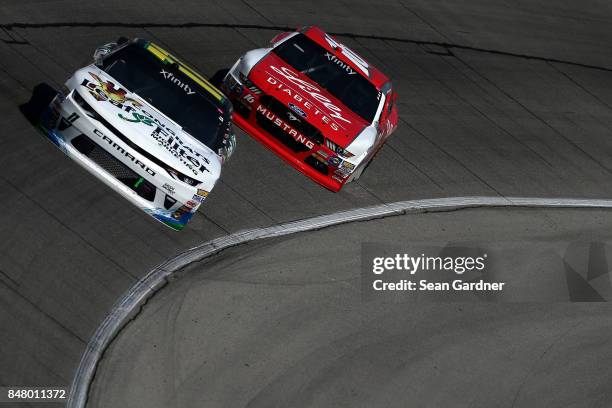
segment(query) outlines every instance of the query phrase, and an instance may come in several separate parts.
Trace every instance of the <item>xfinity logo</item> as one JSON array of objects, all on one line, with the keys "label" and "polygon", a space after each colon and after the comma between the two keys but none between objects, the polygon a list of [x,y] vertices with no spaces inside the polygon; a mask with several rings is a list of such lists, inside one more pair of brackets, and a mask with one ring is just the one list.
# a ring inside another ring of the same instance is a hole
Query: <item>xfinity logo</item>
[{"label": "xfinity logo", "polygon": [[329,35],[325,34],[325,39],[332,48],[336,50],[340,49],[342,54],[344,55],[352,62],[363,72],[369,77],[369,66],[367,62],[362,58],[354,52],[347,47],[331,38]]},{"label": "xfinity logo", "polygon": [[352,75],[356,74],[356,71],[355,71],[347,64],[339,59],[334,55],[326,51],[325,56],[330,61],[336,63],[337,65],[348,73],[348,75]]},{"label": "xfinity logo", "polygon": [[191,95],[197,93],[194,91],[192,91],[188,84],[185,83],[181,81],[181,80],[174,76],[174,74],[170,72],[168,72],[162,69],[160,73],[161,73],[164,78],[169,80],[187,93],[187,95]]}]

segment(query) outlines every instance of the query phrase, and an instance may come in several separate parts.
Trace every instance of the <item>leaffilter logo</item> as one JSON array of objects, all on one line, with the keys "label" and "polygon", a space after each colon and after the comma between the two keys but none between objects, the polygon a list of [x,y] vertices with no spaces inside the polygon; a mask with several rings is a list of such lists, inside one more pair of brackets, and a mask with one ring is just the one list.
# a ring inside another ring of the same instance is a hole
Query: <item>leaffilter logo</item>
[{"label": "leaffilter logo", "polygon": [[132,112],[133,119],[123,116],[120,112],[117,116],[126,121],[137,123],[142,123],[148,126],[153,126],[154,124],[154,120],[140,113],[136,112]]}]

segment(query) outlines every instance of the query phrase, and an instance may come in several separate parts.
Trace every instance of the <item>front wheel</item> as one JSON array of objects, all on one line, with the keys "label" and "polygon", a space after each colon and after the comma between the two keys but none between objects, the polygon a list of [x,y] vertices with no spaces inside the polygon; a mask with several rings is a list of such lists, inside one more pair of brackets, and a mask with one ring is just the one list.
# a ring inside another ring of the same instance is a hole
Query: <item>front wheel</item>
[{"label": "front wheel", "polygon": [[359,179],[363,173],[370,164],[373,158],[369,158],[371,159],[366,160],[362,163],[360,165],[354,172],[351,177],[352,178],[348,181],[350,182],[359,180]]}]

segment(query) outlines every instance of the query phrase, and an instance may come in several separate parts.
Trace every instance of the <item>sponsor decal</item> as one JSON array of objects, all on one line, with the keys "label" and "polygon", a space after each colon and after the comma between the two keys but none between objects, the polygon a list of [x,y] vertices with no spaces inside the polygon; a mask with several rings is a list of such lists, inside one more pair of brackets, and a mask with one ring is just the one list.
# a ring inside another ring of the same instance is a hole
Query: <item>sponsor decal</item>
[{"label": "sponsor decal", "polygon": [[352,62],[360,70],[369,77],[369,64],[361,57],[353,51],[344,45],[338,42],[325,33],[324,37],[327,42],[334,50],[338,50]]},{"label": "sponsor decal", "polygon": [[331,129],[336,131],[339,130],[338,124],[332,121],[331,117],[327,115],[320,110],[312,103],[305,99],[299,94],[290,88],[286,87],[282,82],[271,76],[267,80],[268,84],[275,85],[276,89],[281,91],[287,94],[295,100],[303,104],[303,106],[316,116],[320,116],[322,122],[330,126]]},{"label": "sponsor decal", "polygon": [[169,194],[174,195],[175,191],[175,187],[167,183],[164,183],[162,187],[162,188],[166,190]]},{"label": "sponsor decal", "polygon": [[300,116],[304,118],[308,117],[307,116],[306,112],[304,112],[301,108],[296,105],[292,103],[288,103],[288,106],[289,108]]},{"label": "sponsor decal", "polygon": [[154,122],[152,119],[138,112],[132,112],[132,116],[133,118],[126,117],[124,116],[120,113],[118,114],[119,118],[123,119],[123,120],[135,123],[142,123],[148,126],[153,126]]},{"label": "sponsor decal", "polygon": [[154,139],[180,161],[196,175],[205,172],[211,172],[205,165],[211,163],[208,159],[184,143],[176,134],[173,130],[145,110],[140,102],[133,98],[127,96],[127,91],[118,87],[111,81],[104,81],[96,74],[89,72],[95,82],[84,79],[81,85],[87,88],[90,94],[99,101],[107,101],[123,111],[125,113],[117,113],[119,118],[128,122],[138,123],[157,128],[150,134]]},{"label": "sponsor decal", "polygon": [[323,163],[326,163],[326,159],[322,157],[319,153],[318,151],[317,153],[313,154],[313,157],[317,160]]},{"label": "sponsor decal", "polygon": [[247,87],[252,93],[258,95],[262,93],[262,91],[254,85],[252,85]]},{"label": "sponsor decal", "polygon": [[383,136],[387,136],[391,134],[395,128],[395,127],[392,122],[388,119],[387,119],[384,124],[383,127],[382,132],[381,132]]},{"label": "sponsor decal", "polygon": [[198,206],[198,204],[197,202],[192,200],[188,200],[185,204],[186,207],[189,208],[193,208],[197,206]]},{"label": "sponsor decal", "polygon": [[347,72],[348,75],[354,75],[357,73],[349,65],[341,60],[336,56],[330,53],[331,52],[326,52],[324,55],[328,60],[329,61],[334,63]]},{"label": "sponsor decal", "polygon": [[172,131],[156,122],[157,126],[155,130],[152,132],[151,136],[158,141],[159,145],[163,146],[177,158],[196,175],[205,171],[210,173],[210,171],[205,164],[209,164],[210,162],[207,158],[186,144]]},{"label": "sponsor decal", "polygon": [[[181,207],[171,214],[171,217],[176,220],[181,220],[182,217],[186,214],[188,214],[192,212],[190,208],[186,206],[181,206]],[[186,222],[187,220],[183,221]]]},{"label": "sponsor decal", "polygon": [[310,149],[314,148],[314,143],[308,138],[293,128],[285,122],[272,112],[262,105],[257,106],[257,112],[262,113],[265,117],[292,137],[297,141],[303,144]]},{"label": "sponsor decal", "polygon": [[119,145],[109,137],[102,132],[95,128],[94,129],[94,133],[109,145],[126,157],[136,165],[142,168],[146,172],[152,176],[156,176],[156,172],[150,168],[144,163],[139,160],[121,146]]},{"label": "sponsor decal", "polygon": [[129,104],[135,107],[141,107],[143,104],[132,98],[127,96],[127,91],[121,88],[117,88],[115,84],[111,81],[105,81],[95,74],[89,71],[90,76],[94,79],[94,83],[85,78],[81,83],[96,100],[101,101],[107,101],[122,109],[124,105]]},{"label": "sponsor decal", "polygon": [[[337,120],[350,124],[351,122],[342,115],[342,110],[332,103],[330,99],[323,95],[321,90],[317,87],[304,80],[300,79],[297,73],[286,67],[282,67],[270,66],[271,69],[282,76],[291,83],[310,95],[313,99],[319,102],[329,110],[329,117],[321,112],[312,104],[308,102],[308,106],[306,103],[302,104],[316,115],[321,115],[324,122],[326,122],[325,117],[334,130],[338,130],[338,125],[330,121],[330,117]],[[268,84],[275,85],[277,89],[286,93],[293,97],[296,101],[301,102],[303,98],[298,95],[293,95],[293,91],[289,88],[286,88],[280,81],[273,77],[268,77]]]},{"label": "sponsor decal", "polygon": [[354,155],[346,150],[335,144],[335,143],[328,139],[326,139],[325,142],[326,146],[332,151],[340,155],[345,158],[349,158],[354,156]]},{"label": "sponsor decal", "polygon": [[211,163],[207,158],[187,145],[169,128],[163,123],[143,109],[140,109],[138,112],[132,109],[126,109],[131,113],[131,117],[119,113],[118,117],[126,121],[136,123],[141,123],[150,126],[156,127],[150,135],[157,141],[159,145],[165,148],[177,158],[196,175],[205,171],[210,172],[205,164]]},{"label": "sponsor decal", "polygon": [[192,199],[198,201],[199,203],[203,203],[207,197],[209,193],[208,191],[200,189],[197,189],[197,193],[194,195],[193,195]]},{"label": "sponsor decal", "polygon": [[340,160],[337,156],[333,156],[328,159],[328,164],[332,166],[336,167],[340,164]]},{"label": "sponsor decal", "polygon": [[172,73],[164,70],[163,68],[160,72],[160,73],[163,77],[179,87],[181,89],[185,91],[187,95],[191,95],[197,93],[191,89],[188,84],[182,81],[178,78]]},{"label": "sponsor decal", "polygon": [[347,169],[352,170],[355,168],[355,165],[349,162],[345,161],[342,163],[342,167]]},{"label": "sponsor decal", "polygon": [[203,197],[199,195],[195,194],[196,195],[193,195],[192,199],[198,201],[196,202],[203,203],[205,201],[205,197]]},{"label": "sponsor decal", "polygon": [[144,181],[144,178],[142,177],[140,177],[133,186],[135,188],[133,189],[137,189]]},{"label": "sponsor decal", "polygon": [[336,169],[334,173],[339,176],[343,178],[347,178],[354,170],[355,169],[355,165],[346,161],[343,161],[340,166]]}]

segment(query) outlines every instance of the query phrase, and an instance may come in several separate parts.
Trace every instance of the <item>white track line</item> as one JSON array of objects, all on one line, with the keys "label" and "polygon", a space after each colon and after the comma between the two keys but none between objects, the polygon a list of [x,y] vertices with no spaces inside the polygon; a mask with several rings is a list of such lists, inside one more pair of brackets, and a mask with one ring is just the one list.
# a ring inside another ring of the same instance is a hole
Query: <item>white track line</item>
[{"label": "white track line", "polygon": [[477,197],[459,197],[405,201],[364,208],[349,210],[269,227],[242,231],[218,238],[188,250],[178,255],[155,268],[128,290],[114,306],[88,343],[74,378],[67,403],[67,408],[84,408],[87,401],[89,389],[99,361],[103,353],[128,320],[137,313],[141,305],[166,282],[167,278],[175,272],[194,262],[199,261],[224,249],[251,241],[282,236],[351,222],[409,213],[439,211],[481,207],[527,207],[550,208],[612,208],[612,200],[602,199],[587,199],[508,197]]}]

